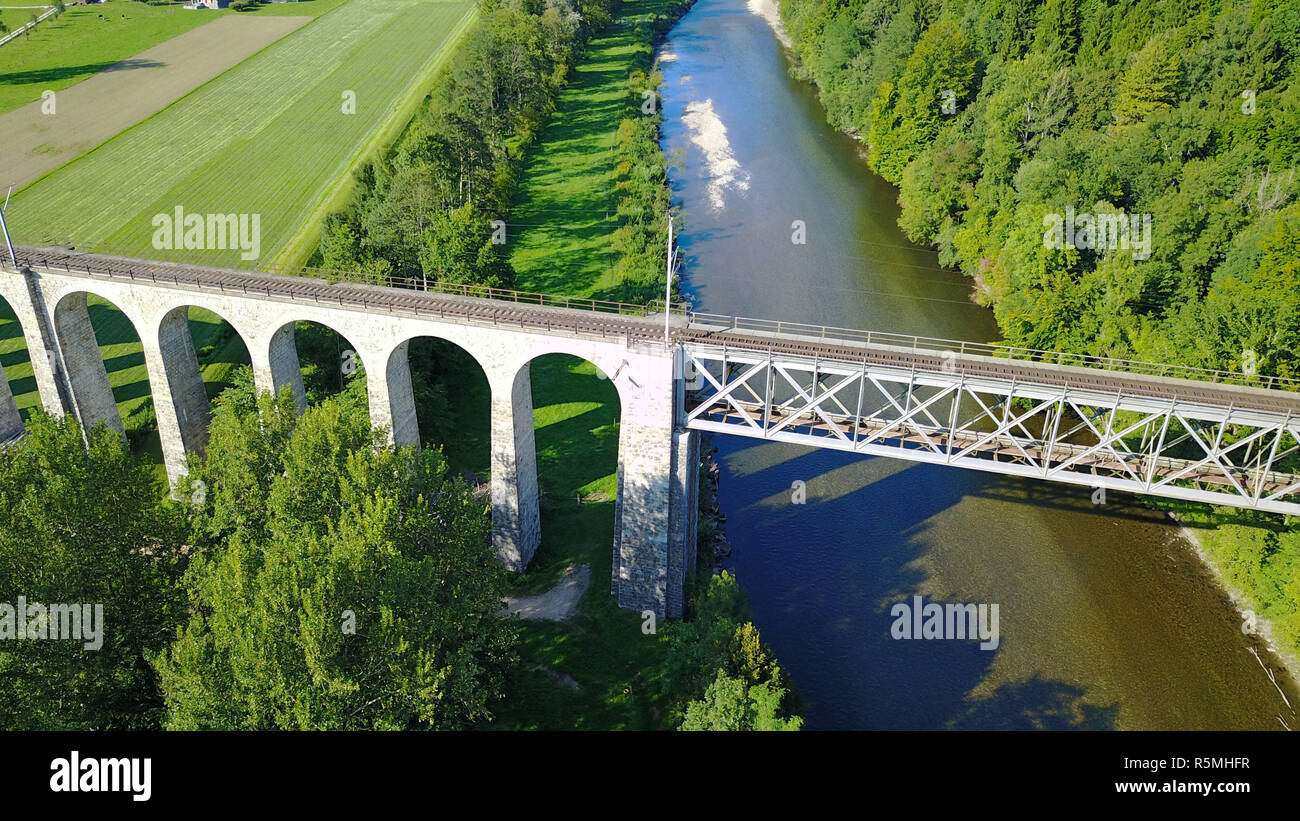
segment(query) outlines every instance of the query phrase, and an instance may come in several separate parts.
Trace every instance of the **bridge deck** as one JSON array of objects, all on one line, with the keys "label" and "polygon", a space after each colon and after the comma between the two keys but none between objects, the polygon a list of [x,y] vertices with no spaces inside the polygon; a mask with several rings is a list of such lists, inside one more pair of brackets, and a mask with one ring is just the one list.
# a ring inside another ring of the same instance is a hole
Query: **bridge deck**
[{"label": "bridge deck", "polygon": [[[146,260],[52,248],[15,247],[20,265],[81,273],[89,277],[130,278],[183,289],[262,295],[266,298],[413,314],[582,335],[617,336],[652,342],[663,338],[663,318],[642,306],[465,286],[460,293],[378,285]],[[1083,390],[1300,416],[1300,392],[1034,361],[831,338],[815,338],[740,328],[734,319],[684,314],[671,319],[673,341],[826,361],[865,364]]]}]

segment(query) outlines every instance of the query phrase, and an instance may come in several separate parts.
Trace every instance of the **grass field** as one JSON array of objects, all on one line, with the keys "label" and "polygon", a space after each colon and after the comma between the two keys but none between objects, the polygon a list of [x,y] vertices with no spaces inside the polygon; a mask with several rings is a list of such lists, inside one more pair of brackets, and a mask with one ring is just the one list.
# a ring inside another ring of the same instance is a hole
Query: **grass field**
[{"label": "grass field", "polygon": [[[186,11],[179,6],[153,6],[127,0],[112,0],[108,3],[68,8],[63,14],[46,20],[30,32],[0,47],[0,114],[39,99],[44,90],[58,91],[95,74],[122,60],[222,15],[234,13],[227,11]],[[35,9],[27,10],[3,7],[28,3],[0,0],[0,16],[11,31],[28,22]],[[302,5],[309,7],[341,0],[316,0]]]},{"label": "grass field", "polygon": [[135,55],[58,93],[47,101],[34,102],[0,115],[0,130],[7,138],[0,150],[0,163],[6,183],[23,187],[151,115],[311,20],[308,16],[224,15]]},{"label": "grass field", "polygon": [[[649,52],[650,44],[639,42],[631,25],[614,23],[599,37],[590,41],[586,58],[577,65],[535,150],[530,154],[510,222],[519,224],[510,247],[511,261],[518,273],[517,288],[580,297],[620,299],[620,285],[608,276],[617,258],[611,240],[618,223],[615,213],[613,137],[624,115],[628,75],[637,56]],[[631,20],[667,11],[668,5],[658,0],[632,0],[622,3],[619,16]]]},{"label": "grass field", "polygon": [[[591,585],[580,601],[578,614],[568,623],[522,622],[522,654],[527,671],[511,685],[509,703],[500,711],[500,726],[527,729],[650,729],[658,726],[646,689],[646,676],[662,663],[664,649],[658,636],[642,634],[639,614],[619,609],[609,594],[617,465],[619,402],[612,384],[597,377],[593,364],[554,354],[533,362],[532,377],[536,447],[542,503],[542,544],[526,572],[514,578],[516,596],[540,593],[554,584],[569,565],[591,565]],[[510,222],[520,224],[510,249],[519,289],[586,297],[606,296],[619,287],[606,277],[616,254],[612,246],[615,171],[610,141],[623,116],[628,74],[635,59],[649,48],[628,25],[614,24],[592,41],[560,96],[551,120],[528,158]],[[653,0],[623,2],[615,15],[627,18],[666,12],[666,4]],[[546,671],[566,673],[579,683],[578,691],[555,683]]]},{"label": "grass field", "polygon": [[[152,255],[153,215],[171,214],[178,205],[188,213],[258,214],[261,222],[261,262],[271,258],[294,237],[412,94],[419,94],[433,64],[451,51],[448,47],[473,19],[473,5],[462,0],[350,0],[124,133],[16,194],[8,214],[15,237],[32,242],[67,237],[82,246],[112,247],[124,252]],[[204,251],[202,261],[214,264],[242,264],[239,249]],[[343,113],[344,91],[355,92],[356,114]]]},{"label": "grass field", "polygon": [[[266,4],[251,12],[238,13],[227,9],[184,10],[181,4],[148,4],[126,0],[111,0],[107,3],[84,6],[68,6],[64,14],[45,20],[32,31],[0,47],[0,114],[40,98],[42,90],[58,91],[179,34],[225,15],[252,16],[298,15],[316,17],[349,0],[306,0],[302,2]],[[29,21],[31,14],[48,3],[31,0],[0,0],[0,17],[12,31]]]}]

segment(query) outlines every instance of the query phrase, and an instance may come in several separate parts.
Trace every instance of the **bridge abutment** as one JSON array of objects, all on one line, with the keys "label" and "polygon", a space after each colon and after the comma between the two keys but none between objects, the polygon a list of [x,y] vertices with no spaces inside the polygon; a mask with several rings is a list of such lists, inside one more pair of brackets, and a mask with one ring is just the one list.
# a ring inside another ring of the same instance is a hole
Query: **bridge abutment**
[{"label": "bridge abutment", "polygon": [[654,612],[657,618],[681,618],[685,605],[685,581],[693,557],[695,510],[693,504],[699,443],[693,432],[678,431],[675,426],[677,398],[670,353],[648,357],[626,378],[633,388],[623,398],[618,465],[618,496],[615,513],[612,590],[621,608]]},{"label": "bridge abutment", "polygon": [[674,432],[674,441],[670,520],[671,524],[669,561],[668,614],[670,618],[681,618],[684,614],[687,581],[695,568],[698,533],[700,438],[698,431],[679,429]]}]

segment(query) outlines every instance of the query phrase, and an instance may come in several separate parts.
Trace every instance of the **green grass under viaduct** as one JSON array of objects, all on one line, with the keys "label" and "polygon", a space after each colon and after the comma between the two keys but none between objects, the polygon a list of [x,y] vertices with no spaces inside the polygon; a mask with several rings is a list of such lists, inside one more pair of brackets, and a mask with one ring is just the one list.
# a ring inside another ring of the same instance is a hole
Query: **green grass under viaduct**
[{"label": "green grass under viaduct", "polygon": [[[531,372],[542,519],[542,543],[528,570],[514,578],[514,595],[531,595],[549,589],[571,566],[590,565],[591,585],[568,623],[522,622],[520,654],[525,662],[492,726],[503,729],[646,729],[659,726],[647,682],[663,661],[663,635],[643,635],[639,614],[618,609],[610,593],[619,409],[616,391],[589,363],[561,354],[536,359]],[[595,38],[560,97],[548,127],[530,155],[511,222],[531,225],[510,247],[520,289],[589,296],[610,287],[605,276],[615,255],[610,238],[617,223],[602,214],[612,204],[613,162],[609,146],[623,114],[622,102],[628,71],[651,46],[635,39],[632,27],[615,22],[604,36]],[[90,313],[122,417],[134,446],[156,464],[160,478],[165,476],[139,337],[125,316],[103,300],[92,299]],[[478,389],[454,395],[446,427],[461,433],[443,446],[453,471],[487,477],[489,426],[485,380],[468,380]],[[210,397],[225,388],[232,368],[249,361],[243,342],[220,317],[192,308],[190,323]],[[40,405],[22,337],[10,307],[0,299],[0,359],[23,414]],[[629,18],[667,12],[663,0],[632,0],[615,15]],[[579,684],[577,690],[553,680],[552,673],[569,676]]]}]

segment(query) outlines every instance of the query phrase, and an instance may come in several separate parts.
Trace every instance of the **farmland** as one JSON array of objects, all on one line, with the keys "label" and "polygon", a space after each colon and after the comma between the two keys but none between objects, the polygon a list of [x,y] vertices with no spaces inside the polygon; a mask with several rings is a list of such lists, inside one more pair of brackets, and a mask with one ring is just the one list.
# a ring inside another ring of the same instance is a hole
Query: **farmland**
[{"label": "farmland", "polygon": [[0,115],[0,132],[6,135],[5,145],[0,146],[0,166],[5,169],[4,183],[24,186],[149,116],[309,21],[310,17],[225,15],[140,53],[61,92],[47,101],[41,100]]},{"label": "farmland", "polygon": [[[111,0],[105,3],[85,6],[68,6],[63,14],[43,22],[30,32],[0,47],[0,114],[39,99],[42,91],[49,90],[57,92],[171,38],[224,16],[260,18],[285,15],[318,17],[348,0],[317,0],[261,6],[253,13],[239,14],[228,9],[185,10],[178,4],[151,5],[129,0]],[[26,23],[33,12],[40,14],[47,3],[34,0],[0,0],[0,16],[12,31]]]},{"label": "farmland", "polygon": [[[43,90],[59,91],[108,68],[118,62],[227,13],[226,11],[205,13],[188,12],[177,6],[152,6],[126,0],[114,0],[108,3],[68,8],[62,15],[46,20],[29,33],[0,47],[0,112],[10,111],[40,98]],[[31,9],[0,8],[0,17],[12,31],[28,22],[32,13],[42,13],[36,4],[3,0],[0,7],[32,5]]]},{"label": "farmland", "polygon": [[[18,239],[36,243],[57,237],[142,255],[157,255],[152,243],[154,214],[170,214],[178,205],[189,213],[261,214],[262,261],[274,256],[319,212],[318,206],[344,185],[350,168],[371,149],[377,134],[385,134],[407,113],[474,16],[472,3],[411,0],[352,0],[259,53],[140,124],[16,194],[9,212],[11,228]],[[210,250],[202,259],[212,264],[240,264],[237,250]],[[348,97],[355,99],[355,113],[345,112]],[[113,208],[87,207],[88,203],[113,203]]]}]

